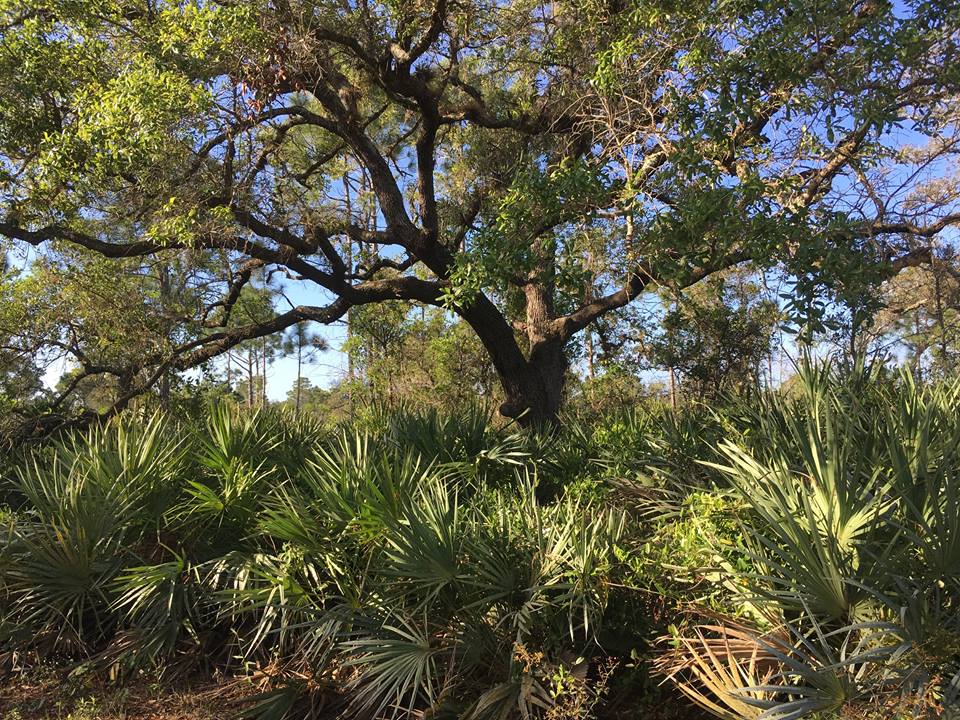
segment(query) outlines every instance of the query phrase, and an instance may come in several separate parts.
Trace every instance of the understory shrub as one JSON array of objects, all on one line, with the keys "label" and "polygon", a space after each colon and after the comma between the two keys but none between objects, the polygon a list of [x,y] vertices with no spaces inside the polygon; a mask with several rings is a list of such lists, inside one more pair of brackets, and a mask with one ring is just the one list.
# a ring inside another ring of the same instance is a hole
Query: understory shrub
[{"label": "understory shrub", "polygon": [[[592,706],[594,686],[585,684],[587,669],[597,672],[604,654],[599,644],[613,580],[620,573],[616,550],[625,533],[625,514],[574,494],[547,505],[536,499],[536,471],[516,438],[466,418],[392,416],[380,435],[312,432],[310,426],[270,413],[248,414],[223,406],[212,409],[203,424],[179,427],[163,417],[124,417],[32,454],[18,469],[6,492],[11,501],[0,551],[3,643],[10,650],[74,658],[122,674],[149,665],[171,672],[205,665],[223,669],[254,665],[271,668],[274,688],[256,701],[254,712],[277,718],[322,694],[352,715],[375,717],[419,711],[478,718],[536,714],[551,708]],[[466,424],[476,431],[472,438],[457,434]]]},{"label": "understory shrub", "polygon": [[798,396],[768,395],[741,413],[741,436],[720,444],[724,462],[710,464],[728,479],[732,496],[745,507],[743,535],[752,567],[732,564],[724,574],[729,588],[759,610],[758,617],[748,619],[719,616],[691,623],[663,641],[668,650],[660,659],[661,670],[690,698],[717,717],[779,719],[806,717],[912,717],[955,716],[960,710],[960,490],[956,471],[960,464],[960,417],[956,414],[960,383],[919,388],[906,373],[895,379],[857,375],[839,378],[825,366],[803,368]]},{"label": "understory shrub", "polygon": [[260,717],[544,718],[701,717],[703,712],[729,719],[956,717],[960,692],[960,383],[923,385],[908,375],[807,365],[788,391],[757,393],[710,408],[639,407],[595,423],[570,418],[558,429],[533,433],[492,424],[489,409],[477,405],[453,412],[371,409],[361,425],[334,427],[309,417],[215,405],[198,418],[176,418],[132,412],[27,453],[3,471],[0,549],[0,654],[22,664],[38,659],[68,662],[121,680],[148,667],[167,675],[215,671],[265,679],[244,713]]}]

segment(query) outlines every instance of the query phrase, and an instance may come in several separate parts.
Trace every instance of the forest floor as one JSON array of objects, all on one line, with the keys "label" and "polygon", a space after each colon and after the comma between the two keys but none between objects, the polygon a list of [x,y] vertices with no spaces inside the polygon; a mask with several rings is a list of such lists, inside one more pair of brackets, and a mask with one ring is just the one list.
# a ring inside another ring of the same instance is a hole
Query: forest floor
[{"label": "forest floor", "polygon": [[123,683],[123,687],[97,680],[65,677],[61,671],[42,668],[23,675],[9,676],[0,681],[0,720],[226,720],[238,716],[241,711],[237,702],[241,698],[257,692],[248,681],[228,680],[217,683],[209,680],[195,683],[163,684],[146,677]]},{"label": "forest floor", "polygon": [[[93,674],[79,675],[67,668],[43,665],[25,671],[3,675],[0,668],[0,720],[234,720],[250,709],[252,700],[265,689],[265,684],[250,677],[222,678],[216,680],[206,677],[176,683],[159,681],[148,675],[127,679],[120,685]],[[609,716],[618,718],[642,717],[648,720],[705,720],[705,714],[676,697],[663,696],[657,704],[634,705],[629,703]],[[566,718],[563,714],[550,717]]]}]

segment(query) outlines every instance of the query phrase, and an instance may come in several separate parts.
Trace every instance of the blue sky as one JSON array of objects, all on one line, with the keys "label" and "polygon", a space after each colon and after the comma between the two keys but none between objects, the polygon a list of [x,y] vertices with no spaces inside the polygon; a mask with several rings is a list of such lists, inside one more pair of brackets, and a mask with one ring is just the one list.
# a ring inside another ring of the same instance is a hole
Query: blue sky
[{"label": "blue sky", "polygon": [[[346,338],[346,326],[342,323],[327,325],[313,323],[309,329],[325,338],[330,349],[316,355],[312,364],[304,364],[302,374],[310,380],[313,385],[327,388],[346,375],[347,368],[346,356],[340,349]],[[267,373],[267,394],[269,399],[274,401],[286,399],[287,393],[293,385],[297,375],[297,362],[295,356],[283,358],[272,364]],[[287,309],[287,301],[292,305],[321,305],[329,302],[329,298],[319,287],[303,282],[292,282],[283,286],[283,293],[286,300],[281,300],[278,309],[282,311]]]}]

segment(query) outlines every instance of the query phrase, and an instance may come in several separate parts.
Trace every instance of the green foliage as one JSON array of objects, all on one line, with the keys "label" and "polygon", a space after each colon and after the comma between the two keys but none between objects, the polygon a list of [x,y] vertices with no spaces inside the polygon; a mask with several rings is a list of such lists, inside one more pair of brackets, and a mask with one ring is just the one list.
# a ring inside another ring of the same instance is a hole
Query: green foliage
[{"label": "green foliage", "polygon": [[[289,415],[242,412],[221,403],[195,424],[178,427],[160,418],[124,417],[31,454],[8,489],[13,507],[3,548],[2,607],[6,647],[91,657],[94,666],[185,668],[203,658],[214,664],[236,654],[255,664],[281,658],[286,668],[330,680],[347,671],[349,680],[340,687],[354,712],[375,716],[408,708],[500,714],[533,702],[528,690],[535,672],[518,659],[520,650],[539,653],[558,673],[573,672],[570,658],[595,656],[609,600],[609,583],[620,565],[613,550],[626,530],[621,513],[575,497],[547,506],[536,499],[534,479],[506,481],[530,460],[518,440],[488,429],[486,410],[448,418],[401,413],[385,417],[382,435],[328,434]],[[260,710],[283,706],[293,689],[281,677]],[[546,690],[531,707],[545,709],[555,701]]]},{"label": "green foliage", "polygon": [[735,274],[710,278],[679,298],[665,314],[659,331],[650,341],[649,357],[654,366],[674,369],[683,381],[683,387],[689,396],[696,399],[717,401],[725,391],[746,391],[758,385],[764,361],[770,357],[774,332],[781,318],[777,303],[761,294],[757,285]]},{"label": "green foliage", "polygon": [[721,718],[767,720],[855,713],[865,717],[949,712],[956,704],[960,634],[959,527],[957,384],[926,385],[878,370],[840,373],[826,365],[807,364],[790,391],[753,395],[709,412],[644,408],[592,427],[571,417],[564,428],[541,434],[491,427],[489,412],[480,406],[449,413],[377,409],[359,426],[331,429],[295,413],[243,411],[224,402],[183,423],[133,413],[30,452],[7,477],[0,549],[0,641],[4,650],[77,659],[120,675],[149,666],[173,672],[242,666],[269,674],[269,682],[247,709],[260,717],[292,717],[321,700],[359,717],[604,718],[607,700],[639,709],[656,702],[650,673],[659,673],[692,702]]},{"label": "green foliage", "polygon": [[634,574],[632,584],[677,602],[692,601],[735,616],[752,614],[756,611],[744,594],[740,577],[753,571],[754,565],[742,532],[743,505],[724,494],[699,491],[686,496],[673,508],[669,502],[657,502],[657,516],[653,531],[628,553],[624,553],[624,561],[630,564]]},{"label": "green foliage", "polygon": [[[444,291],[444,302],[449,307],[469,303],[477,293],[492,286],[505,291],[508,278],[513,275],[523,276],[543,265],[537,251],[554,255],[562,239],[552,238],[544,245],[531,247],[516,240],[531,226],[545,218],[555,218],[558,224],[591,212],[598,200],[608,195],[610,181],[601,168],[593,167],[585,161],[565,158],[557,165],[543,171],[533,162],[521,160],[521,168],[501,197],[488,227],[474,239],[471,250],[459,256],[448,287]],[[583,277],[573,277],[571,287],[582,285]]]},{"label": "green foliage", "polygon": [[342,349],[349,355],[354,371],[363,378],[354,381],[351,391],[363,400],[391,405],[441,408],[468,407],[477,401],[478,396],[488,398],[495,393],[496,382],[493,369],[476,337],[467,325],[436,308],[418,307],[413,308],[401,303],[385,303],[381,305],[356,309],[351,313],[349,338]]},{"label": "green foliage", "polygon": [[212,101],[203,89],[194,85],[183,75],[158,68],[151,58],[133,57],[123,74],[111,79],[105,87],[83,88],[77,92],[78,120],[74,136],[50,137],[42,148],[41,173],[51,179],[44,179],[42,187],[51,189],[86,171],[95,177],[111,176],[127,168],[140,166],[158,157],[167,150],[171,134],[182,121],[181,113],[198,114]]},{"label": "green foliage", "polygon": [[[667,674],[686,676],[685,692],[720,717],[733,717],[725,693],[741,693],[743,702],[758,710],[744,716],[763,718],[801,717],[848,707],[885,716],[945,701],[949,707],[960,665],[951,653],[926,655],[921,648],[938,646],[931,636],[955,637],[960,629],[960,590],[955,569],[957,533],[956,475],[958,427],[954,410],[958,384],[918,387],[907,373],[894,382],[861,370],[839,379],[829,367],[808,366],[801,371],[802,394],[792,398],[769,395],[755,410],[743,444],[731,440],[720,445],[728,463],[718,467],[729,479],[736,497],[750,511],[743,516],[749,567],[729,568],[728,579],[743,583],[739,593],[762,611],[761,627],[742,631],[722,623],[710,630],[720,637],[709,641],[703,633],[682,640],[684,649],[667,666]],[[727,643],[734,635],[746,647],[738,656]]]}]

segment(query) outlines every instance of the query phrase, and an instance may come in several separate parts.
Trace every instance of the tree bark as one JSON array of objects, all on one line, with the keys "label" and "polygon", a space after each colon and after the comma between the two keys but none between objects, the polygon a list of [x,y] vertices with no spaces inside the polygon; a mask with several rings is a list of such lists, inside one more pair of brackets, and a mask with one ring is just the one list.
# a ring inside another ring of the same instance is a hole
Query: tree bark
[{"label": "tree bark", "polygon": [[675,371],[672,365],[669,368],[669,394],[671,406],[671,409],[675,411],[677,407],[676,388]]},{"label": "tree bark", "polygon": [[262,351],[262,371],[261,394],[261,406],[266,408],[267,402],[267,347],[266,336],[264,336],[261,341]]},{"label": "tree bark", "polygon": [[564,392],[567,363],[563,342],[555,338],[536,347],[531,356],[518,365],[508,360],[505,356],[511,354],[502,352],[500,348],[487,348],[497,370],[505,398],[499,409],[501,415],[516,420],[522,427],[549,427],[557,424]]},{"label": "tree bark", "polygon": [[303,340],[302,335],[298,335],[297,368],[297,379],[295,407],[296,414],[299,414],[301,409],[302,382],[302,356]]},{"label": "tree bark", "polygon": [[541,286],[530,284],[527,291],[527,336],[528,354],[524,354],[514,330],[496,306],[482,294],[470,306],[459,309],[459,314],[474,330],[484,346],[497,373],[505,398],[499,409],[501,415],[515,420],[523,427],[552,426],[557,423],[563,396],[568,361],[565,352],[567,336],[560,332],[551,317],[552,298]]},{"label": "tree bark", "polygon": [[247,398],[247,405],[249,409],[252,409],[254,405],[254,364],[253,349],[248,349],[247,354],[247,373],[248,377]]},{"label": "tree bark", "polygon": [[[161,265],[159,279],[159,289],[161,305],[166,315],[170,310],[171,281],[169,268],[165,265]],[[170,373],[167,368],[162,374],[159,385],[159,393],[161,406],[166,409],[169,408],[171,387],[170,377]],[[169,338],[172,329],[167,321],[166,333]]]}]

